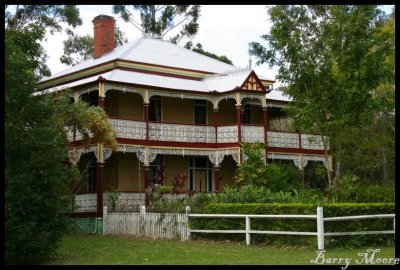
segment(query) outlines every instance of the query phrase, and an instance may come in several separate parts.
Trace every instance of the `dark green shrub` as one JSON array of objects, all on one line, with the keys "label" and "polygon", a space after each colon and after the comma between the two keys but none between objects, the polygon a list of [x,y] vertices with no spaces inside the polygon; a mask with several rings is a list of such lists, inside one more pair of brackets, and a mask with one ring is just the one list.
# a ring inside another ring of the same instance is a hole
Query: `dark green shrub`
[{"label": "dark green shrub", "polygon": [[[299,214],[316,215],[316,209],[319,204],[279,204],[275,203],[267,204],[229,204],[221,203],[219,204],[211,204],[206,207],[204,213],[237,214]],[[361,215],[374,214],[389,214],[395,212],[394,203],[372,203],[356,204],[352,203],[330,204],[326,203],[321,205],[324,207],[324,217]],[[295,231],[316,232],[316,219],[307,220],[297,219],[252,219],[250,227],[254,230],[266,230]],[[367,219],[362,220],[329,222],[325,222],[325,232],[364,231],[393,230],[393,219]],[[350,236],[326,237],[326,244],[333,246],[339,246],[343,245],[352,246],[364,246],[370,244],[384,244],[393,239],[393,235],[368,235],[368,237],[360,236],[348,237]],[[190,225],[192,229],[228,229],[237,230],[245,228],[244,222],[244,218],[236,219],[209,218],[205,219],[192,218]],[[257,235],[255,234],[251,236],[253,242],[274,243],[289,243],[294,244],[299,243],[303,244],[316,245],[316,237],[312,236],[289,236],[267,235]],[[221,234],[216,237],[215,234],[196,234],[196,238],[225,239],[241,241],[244,234]]]}]

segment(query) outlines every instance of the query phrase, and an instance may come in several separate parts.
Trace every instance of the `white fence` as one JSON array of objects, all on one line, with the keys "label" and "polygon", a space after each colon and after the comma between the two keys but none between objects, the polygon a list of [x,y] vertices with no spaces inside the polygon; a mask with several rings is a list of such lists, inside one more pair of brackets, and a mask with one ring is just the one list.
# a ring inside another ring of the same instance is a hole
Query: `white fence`
[{"label": "white fence", "polygon": [[[290,235],[316,236],[318,241],[318,250],[324,250],[324,236],[331,236],[360,235],[365,234],[395,234],[395,214],[385,214],[333,217],[323,218],[323,207],[318,207],[316,215],[266,215],[244,214],[190,214],[190,207],[186,207],[186,214],[170,213],[146,213],[144,205],[141,209],[140,213],[136,212],[112,212],[108,213],[106,205],[103,212],[103,234],[132,235],[140,237],[163,238],[177,238],[183,240],[190,240],[190,233],[242,233],[246,235],[246,244],[250,246],[251,240],[251,234]],[[324,232],[324,223],[345,220],[377,219],[378,218],[393,218],[393,230],[377,231],[334,232]],[[312,232],[282,231],[251,230],[251,219],[312,219],[316,220],[317,232]],[[208,230],[190,229],[189,223],[190,218],[245,218],[245,228],[241,230]]]},{"label": "white fence", "polygon": [[104,206],[103,215],[103,234],[105,235],[109,234],[120,235],[133,235],[139,237],[162,238],[177,238],[184,241],[189,239],[189,234],[188,217],[186,214],[170,213],[146,213],[144,205],[142,206],[140,212],[107,212],[107,206]]},{"label": "white fence", "polygon": [[[370,234],[395,234],[395,214],[383,214],[371,215],[353,216],[335,217],[323,218],[323,207],[317,207],[317,215],[262,215],[240,214],[188,214],[188,218],[245,218],[245,226],[244,230],[194,230],[190,229],[189,232],[202,233],[242,233],[246,234],[246,244],[250,246],[251,238],[251,234],[261,234],[300,235],[317,236],[319,250],[324,250],[324,236],[336,236]],[[367,231],[345,232],[324,232],[324,222],[346,220],[375,219],[377,218],[393,218],[393,230],[379,231]],[[306,232],[284,231],[273,231],[251,230],[251,220],[256,218],[271,219],[316,219],[317,231],[315,232]]]}]

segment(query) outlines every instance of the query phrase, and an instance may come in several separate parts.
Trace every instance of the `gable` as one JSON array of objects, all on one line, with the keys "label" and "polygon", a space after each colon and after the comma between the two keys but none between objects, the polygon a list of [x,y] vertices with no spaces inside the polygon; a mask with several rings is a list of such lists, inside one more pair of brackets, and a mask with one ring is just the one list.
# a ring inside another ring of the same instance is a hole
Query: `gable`
[{"label": "gable", "polygon": [[261,91],[265,92],[266,90],[265,88],[257,76],[254,71],[252,71],[243,83],[240,88],[241,90],[256,91]]}]

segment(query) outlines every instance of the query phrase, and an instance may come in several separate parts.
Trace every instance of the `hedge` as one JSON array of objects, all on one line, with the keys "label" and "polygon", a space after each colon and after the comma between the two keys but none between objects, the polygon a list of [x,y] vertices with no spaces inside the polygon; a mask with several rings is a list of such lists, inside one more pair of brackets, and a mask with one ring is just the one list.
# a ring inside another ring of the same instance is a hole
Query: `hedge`
[{"label": "hedge", "polygon": [[[207,205],[202,213],[219,214],[285,214],[316,215],[317,204],[280,204],[276,203],[266,204],[252,203],[254,204],[228,204],[221,203]],[[331,217],[374,214],[390,214],[395,213],[395,203],[327,203],[321,205],[324,209],[324,217]],[[293,231],[316,232],[316,219],[307,220],[303,219],[251,219],[251,230]],[[363,220],[335,221],[325,222],[325,232],[364,231],[368,231],[393,230],[393,219],[367,219]],[[237,219],[213,218],[190,218],[190,229],[245,229],[245,222],[244,218]],[[377,244],[388,243],[393,239],[393,235],[363,235],[359,236],[348,236],[326,237],[327,244],[332,245],[342,245],[361,246],[369,244]],[[291,244],[314,245],[316,242],[316,236],[287,236],[252,234],[252,242]],[[215,234],[193,233],[194,238],[202,238],[218,240],[225,240],[244,241],[246,235],[242,234]]]}]

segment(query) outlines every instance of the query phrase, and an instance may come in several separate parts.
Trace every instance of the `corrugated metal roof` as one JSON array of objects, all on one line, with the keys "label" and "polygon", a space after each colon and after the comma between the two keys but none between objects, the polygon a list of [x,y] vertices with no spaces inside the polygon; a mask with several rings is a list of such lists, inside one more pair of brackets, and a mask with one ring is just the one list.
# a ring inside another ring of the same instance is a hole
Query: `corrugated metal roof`
[{"label": "corrugated metal roof", "polygon": [[292,98],[291,98],[283,92],[282,91],[274,89],[267,94],[266,95],[267,99],[272,100],[285,101],[290,102],[288,101],[292,101]]},{"label": "corrugated metal roof", "polygon": [[147,37],[141,37],[119,47],[97,59],[91,59],[65,70],[50,77],[43,78],[40,82],[59,77],[110,61],[118,59],[157,65],[202,71],[213,73],[221,73],[238,69],[237,67],[225,63],[185,48],[179,46],[168,41]]},{"label": "corrugated metal roof", "polygon": [[240,87],[251,72],[251,70],[247,69],[241,69],[243,70],[239,70],[232,72],[209,77],[202,80],[207,84],[207,86],[210,91],[215,90],[219,92],[222,92],[232,90],[236,88],[234,87]]}]

